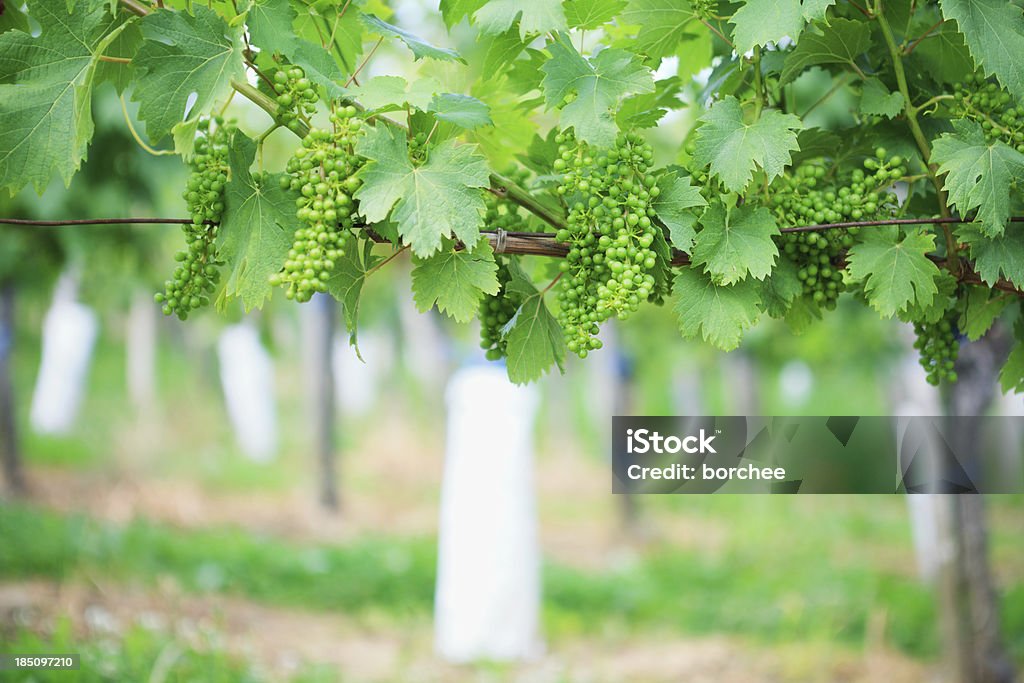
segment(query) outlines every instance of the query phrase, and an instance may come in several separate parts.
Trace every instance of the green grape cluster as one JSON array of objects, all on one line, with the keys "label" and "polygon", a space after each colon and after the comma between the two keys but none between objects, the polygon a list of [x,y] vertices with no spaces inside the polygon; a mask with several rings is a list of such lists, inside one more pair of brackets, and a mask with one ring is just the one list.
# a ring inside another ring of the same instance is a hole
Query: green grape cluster
[{"label": "green grape cluster", "polygon": [[954,369],[960,346],[956,324],[958,316],[955,309],[948,309],[941,319],[935,323],[913,323],[916,336],[914,348],[918,350],[920,363],[927,373],[927,381],[936,387],[942,380],[951,383],[957,381],[957,374]]},{"label": "green grape cluster", "polygon": [[1017,104],[1008,92],[999,88],[995,83],[987,82],[982,75],[968,76],[965,83],[954,84],[954,108],[960,116],[979,122],[989,143],[1001,141],[1024,154],[1024,104]]},{"label": "green grape cluster", "polygon": [[[857,168],[848,174],[831,173],[823,160],[806,161],[774,184],[771,205],[782,227],[787,227],[856,221],[882,220],[894,216],[896,197],[889,189],[892,183],[906,175],[907,170],[901,157],[889,156],[885,148],[878,148],[874,157],[864,160],[862,168]],[[797,265],[804,296],[816,304],[829,310],[834,309],[839,296],[845,290],[843,264],[845,251],[853,245],[859,228],[784,233],[778,240],[782,253]]]},{"label": "green grape cluster", "polygon": [[178,263],[172,278],[166,281],[164,292],[155,295],[156,302],[161,304],[164,315],[176,314],[182,321],[194,310],[207,305],[220,276],[216,244],[218,229],[225,207],[224,196],[229,174],[228,152],[231,135],[235,129],[235,124],[220,117],[201,120],[198,125],[198,134],[194,146],[194,154],[189,161],[190,174],[182,196],[186,200],[192,223],[183,226],[187,248],[176,253],[175,259]]},{"label": "green grape cluster", "polygon": [[656,214],[651,202],[660,192],[651,173],[653,149],[638,133],[620,134],[611,150],[597,150],[575,139],[571,131],[557,134],[558,156],[553,163],[553,170],[562,176],[557,191],[568,204],[567,227],[557,231],[556,240],[569,245],[567,256],[560,265],[562,272],[558,300],[560,304],[559,321],[563,328],[568,349],[583,358],[602,345],[596,337],[600,323],[612,317],[624,320],[652,295],[656,282],[652,273],[658,262],[652,247],[658,227],[651,221]]},{"label": "green grape cluster", "polygon": [[279,106],[277,118],[280,123],[295,131],[301,127],[303,117],[307,117],[315,113],[319,97],[311,81],[305,77],[304,71],[299,66],[289,65],[276,70],[273,77],[273,85],[276,95],[276,101]]},{"label": "green grape cluster", "polygon": [[717,0],[692,0],[693,12],[699,17],[706,19],[714,18],[718,12],[718,4]]},{"label": "green grape cluster", "polygon": [[499,257],[497,275],[500,287],[496,295],[483,297],[481,302],[479,315],[480,319],[481,346],[485,351],[487,359],[493,361],[501,359],[507,355],[506,341],[503,337],[503,328],[511,320],[522,303],[522,297],[519,293],[509,291],[508,286],[511,276],[507,263]]},{"label": "green grape cluster", "polygon": [[282,271],[270,277],[271,285],[285,287],[285,298],[307,302],[315,292],[327,292],[327,282],[338,259],[344,256],[346,243],[351,237],[351,230],[356,224],[358,208],[353,196],[362,183],[355,175],[365,160],[355,153],[355,144],[364,131],[362,120],[353,106],[341,106],[331,115],[332,129],[312,129],[287,164],[287,174],[281,179],[282,187],[299,193],[296,215],[300,224]]}]

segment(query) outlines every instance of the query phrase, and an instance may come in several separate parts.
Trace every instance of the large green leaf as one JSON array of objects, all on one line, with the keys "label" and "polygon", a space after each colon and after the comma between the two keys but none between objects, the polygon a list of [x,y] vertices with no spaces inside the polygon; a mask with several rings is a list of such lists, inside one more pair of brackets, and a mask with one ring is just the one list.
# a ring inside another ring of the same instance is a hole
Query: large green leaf
[{"label": "large green leaf", "polygon": [[799,117],[770,109],[762,111],[759,118],[750,123],[746,123],[740,101],[731,95],[717,102],[701,118],[702,125],[697,129],[693,159],[702,166],[709,166],[712,173],[720,178],[727,189],[741,193],[749,183],[756,167],[760,166],[771,180],[778,176],[791,161],[791,153],[798,149],[797,132],[802,126]]},{"label": "large green leaf", "polygon": [[0,34],[0,186],[12,195],[30,183],[41,194],[56,170],[67,185],[84,158],[94,130],[91,112],[92,95],[98,56],[121,30],[103,7],[82,8],[69,15],[64,0],[41,0],[31,4],[31,14],[43,29],[38,36],[15,29]]},{"label": "large green leaf", "polygon": [[864,233],[863,241],[853,246],[848,253],[848,265],[851,276],[857,280],[863,280],[869,303],[885,317],[890,317],[911,305],[928,306],[937,292],[936,280],[940,271],[926,256],[934,247],[934,236],[929,233],[913,231],[901,238],[899,227],[872,228]]},{"label": "large green leaf", "polygon": [[758,318],[760,299],[759,290],[761,285],[751,278],[732,285],[719,285],[697,267],[687,267],[680,270],[674,282],[675,310],[679,317],[679,327],[684,338],[692,338],[700,334],[704,340],[723,350],[732,350],[739,345],[743,331],[752,326]]},{"label": "large green leaf", "polygon": [[381,262],[382,257],[373,254],[374,242],[368,239],[355,243],[346,250],[344,256],[336,262],[334,271],[327,282],[328,292],[337,300],[342,303],[345,323],[350,336],[350,342],[359,356],[358,339],[358,319],[362,288],[368,275],[376,265]]},{"label": "large green leaf", "polygon": [[1011,209],[1011,188],[1024,182],[1024,155],[1000,141],[988,143],[979,124],[971,121],[954,121],[954,133],[943,135],[933,143],[933,161],[939,164],[939,174],[946,174],[944,185],[951,202],[963,216],[978,208],[977,222],[988,236],[997,236],[1003,234]]},{"label": "large green leaf", "polygon": [[679,176],[674,170],[658,179],[659,196],[652,202],[658,218],[669,230],[671,241],[674,247],[690,254],[693,247],[693,240],[696,234],[694,227],[699,215],[692,209],[704,207],[708,204],[697,187],[691,185],[689,176]]},{"label": "large green leaf", "polygon": [[427,257],[441,248],[443,238],[455,235],[466,245],[477,244],[484,205],[480,189],[489,185],[489,173],[485,159],[475,152],[475,146],[447,140],[431,150],[425,163],[416,166],[409,158],[406,136],[392,126],[377,126],[358,142],[357,152],[369,160],[358,173],[363,183],[356,194],[362,214],[371,222],[382,221],[390,213],[403,239],[419,257]]},{"label": "large green leaf", "polygon": [[570,27],[585,30],[592,30],[600,28],[618,15],[626,5],[626,0],[566,0],[563,5],[567,22]]},{"label": "large green leaf", "polygon": [[514,258],[508,263],[511,278],[506,287],[509,292],[522,296],[522,303],[516,313],[503,330],[506,346],[506,365],[509,378],[515,383],[521,384],[537,380],[553,366],[562,370],[566,352],[563,330],[545,304],[543,292],[538,291]]},{"label": "large green leaf", "polygon": [[940,6],[945,19],[955,20],[976,63],[988,75],[993,75],[1018,99],[1024,99],[1024,71],[1021,67],[1021,57],[1024,53],[1024,9],[1012,2],[1005,0],[940,0]]},{"label": "large green leaf", "polygon": [[764,46],[770,43],[777,43],[785,36],[797,42],[806,22],[824,19],[827,9],[837,0],[746,0],[729,21],[735,26],[733,34],[735,50],[742,55],[757,46]]},{"label": "large green leaf", "polygon": [[897,116],[903,111],[905,102],[903,95],[899,92],[890,92],[883,83],[876,78],[870,78],[863,84],[861,100],[859,108],[861,113],[866,115],[883,117],[891,119]]},{"label": "large green leaf", "polygon": [[288,256],[297,226],[295,214],[294,196],[281,188],[280,181],[283,174],[260,174],[255,176],[249,171],[255,156],[256,144],[238,131],[233,137],[229,155],[231,175],[225,191],[225,208],[219,236],[222,241],[217,255],[227,264],[229,274],[217,306],[222,307],[235,298],[240,298],[246,310],[261,307],[271,292],[269,277],[280,270]]},{"label": "large green leaf", "polygon": [[396,38],[403,42],[413,53],[415,59],[428,58],[443,61],[464,61],[457,51],[447,48],[436,47],[418,36],[410,32],[388,23],[371,14],[363,14],[363,19],[369,29],[373,32],[388,38]]},{"label": "large green leaf", "polygon": [[822,24],[819,32],[810,32],[804,34],[794,51],[786,57],[780,81],[785,84],[794,79],[810,66],[826,64],[842,64],[855,65],[855,59],[871,46],[871,26],[866,22],[837,18],[826,24]]},{"label": "large green leaf", "polygon": [[484,294],[496,295],[500,287],[497,277],[497,266],[488,241],[484,236],[471,252],[451,246],[441,250],[427,258],[414,258],[414,267],[412,273],[412,289],[415,303],[421,312],[426,312],[436,304],[438,310],[459,322],[468,322],[478,313],[480,301]]},{"label": "large green leaf", "polygon": [[763,207],[728,207],[716,201],[705,212],[700,221],[702,228],[696,236],[692,253],[694,264],[705,266],[705,270],[717,284],[728,285],[746,279],[748,275],[761,281],[772,272],[779,251],[771,237],[781,234],[770,211]]},{"label": "large green leaf", "polygon": [[[215,12],[198,3],[194,8],[194,15],[185,12],[157,9],[143,18],[141,24],[145,41],[133,61],[139,74],[132,98],[140,103],[139,117],[146,122],[146,129],[152,139],[159,140],[171,133],[174,127],[185,122],[193,122],[227,97],[232,88],[231,80],[245,78],[242,37],[245,26],[230,26]],[[189,98],[194,95],[196,100],[188,110]]]},{"label": "large green leaf", "polygon": [[654,84],[651,71],[640,62],[637,56],[623,50],[608,47],[589,60],[578,53],[566,34],[558,34],[548,47],[552,57],[541,67],[545,75],[542,84],[548,108],[562,107],[561,122],[564,127],[573,127],[578,138],[600,147],[611,147],[614,143],[617,132],[613,111],[624,96],[635,93],[653,92]]},{"label": "large green leaf", "polygon": [[541,34],[568,30],[568,26],[561,0],[530,0],[526,2],[519,0],[490,0],[474,14],[474,19],[483,32],[489,34],[501,34],[508,30],[518,18],[520,37],[524,39],[529,35]]},{"label": "large green leaf", "polygon": [[990,285],[996,284],[1000,278],[1005,278],[1017,286],[1024,288],[1024,237],[1021,226],[1015,224],[1002,235],[993,238],[982,234],[976,226],[970,225],[961,226],[956,235],[968,245],[970,255],[974,262],[975,269],[984,281]]},{"label": "large green leaf", "polygon": [[622,23],[639,27],[635,43],[637,51],[645,54],[654,59],[658,59],[675,54],[679,45],[683,40],[694,36],[687,31],[699,25],[700,16],[688,0],[632,0],[620,17]]}]

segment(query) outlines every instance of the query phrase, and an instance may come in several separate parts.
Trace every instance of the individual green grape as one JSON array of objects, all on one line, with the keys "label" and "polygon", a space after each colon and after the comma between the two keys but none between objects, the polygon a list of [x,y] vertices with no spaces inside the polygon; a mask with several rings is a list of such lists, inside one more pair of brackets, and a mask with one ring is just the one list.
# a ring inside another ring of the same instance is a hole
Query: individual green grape
[{"label": "individual green grape", "polygon": [[315,113],[319,96],[310,80],[306,78],[304,72],[300,67],[292,65],[285,65],[273,73],[273,85],[276,95],[276,101],[279,106],[277,117],[278,122],[296,132],[302,126],[302,119]]},{"label": "individual green grape", "polygon": [[914,348],[918,350],[920,363],[927,373],[927,382],[936,386],[943,381],[952,383],[957,381],[957,374],[954,369],[960,346],[956,324],[958,315],[954,308],[948,309],[937,323],[914,323],[916,338]]},{"label": "individual green grape", "polygon": [[[896,208],[896,198],[889,188],[897,180],[905,176],[907,171],[902,157],[890,156],[884,148],[878,148],[874,157],[865,160],[862,167],[847,173],[831,173],[823,160],[807,161],[776,181],[772,187],[771,205],[782,228],[848,222],[879,220],[892,217]],[[859,228],[784,233],[777,239],[781,252],[797,266],[804,297],[821,307],[831,310],[835,308],[839,296],[846,288],[843,274],[845,251],[854,244]]]},{"label": "individual green grape", "polygon": [[176,253],[175,259],[179,264],[173,272],[173,277],[165,282],[164,292],[156,294],[155,301],[161,304],[164,315],[176,315],[183,320],[194,310],[206,305],[220,277],[216,240],[225,205],[224,194],[229,175],[228,152],[231,135],[235,129],[235,123],[216,116],[213,120],[204,118],[199,122],[193,157],[189,161],[190,174],[182,197],[186,200],[192,223],[183,226],[187,248]]},{"label": "individual green grape", "polygon": [[354,152],[355,144],[364,131],[363,122],[353,106],[340,106],[331,116],[332,129],[312,129],[287,164],[287,175],[282,178],[282,187],[299,193],[296,215],[300,224],[282,271],[270,277],[271,285],[285,287],[285,297],[301,302],[308,301],[314,293],[327,291],[329,277],[338,260],[345,255],[345,246],[358,219],[358,206],[353,196],[362,183],[355,175],[365,160]]},{"label": "individual green grape", "polygon": [[522,303],[522,295],[508,290],[508,284],[511,278],[508,266],[505,260],[499,257],[497,275],[500,288],[496,295],[484,297],[481,302],[479,315],[480,319],[481,347],[485,350],[487,359],[494,361],[504,358],[507,354],[506,341],[503,336],[503,329],[516,313]]},{"label": "individual green grape", "polygon": [[1024,104],[1015,102],[1011,95],[996,84],[985,79],[982,74],[967,76],[965,83],[954,84],[954,101],[953,108],[959,116],[978,122],[981,126],[988,142],[1001,141],[1024,154]]},{"label": "individual green grape", "polygon": [[562,270],[558,298],[560,304],[559,321],[563,328],[568,350],[583,358],[602,345],[596,337],[601,323],[612,317],[624,320],[652,295],[656,282],[652,272],[657,266],[657,256],[651,248],[658,228],[653,222],[655,212],[651,202],[660,193],[651,172],[653,149],[637,132],[620,135],[610,150],[596,150],[574,138],[572,132],[561,132],[554,138],[560,147],[552,169],[563,176],[556,192],[564,198],[569,208],[566,227],[556,233],[557,241],[569,244],[569,251],[560,266]]}]

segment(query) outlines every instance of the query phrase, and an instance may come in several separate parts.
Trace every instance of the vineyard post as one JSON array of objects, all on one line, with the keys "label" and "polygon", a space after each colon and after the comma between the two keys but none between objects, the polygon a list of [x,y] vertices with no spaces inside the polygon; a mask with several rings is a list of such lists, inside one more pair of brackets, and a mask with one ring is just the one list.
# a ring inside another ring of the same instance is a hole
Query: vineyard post
[{"label": "vineyard post", "polygon": [[14,406],[12,369],[10,360],[13,354],[14,336],[15,288],[14,283],[0,283],[0,460],[2,465],[5,484],[9,491],[16,495],[20,495],[26,492],[26,487],[18,444]]},{"label": "vineyard post", "polygon": [[[988,560],[989,551],[984,499],[977,495],[939,495],[939,531],[943,545],[951,550],[940,557],[939,580],[939,601],[950,666],[962,683],[1015,683],[1015,672],[1001,633],[997,596]],[[957,362],[959,380],[944,392],[945,413],[959,418],[957,430],[951,431],[952,447],[956,453],[973,453],[981,437],[981,421],[994,400],[999,371],[1006,359],[1011,342],[1008,332],[1000,325],[980,340],[965,346]],[[969,475],[976,471],[978,463],[964,462]]]}]

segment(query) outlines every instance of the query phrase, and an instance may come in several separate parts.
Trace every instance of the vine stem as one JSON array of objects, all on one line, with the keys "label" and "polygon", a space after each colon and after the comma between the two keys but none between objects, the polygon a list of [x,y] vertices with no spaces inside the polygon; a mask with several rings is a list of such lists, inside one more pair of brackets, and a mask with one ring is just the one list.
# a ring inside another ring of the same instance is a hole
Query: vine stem
[{"label": "vine stem", "polygon": [[[904,99],[904,112],[909,126],[927,169],[929,178],[936,190],[940,212],[943,217],[950,217],[947,195],[937,175],[935,167],[931,162],[931,148],[917,118],[918,111],[911,99],[903,62],[903,54],[896,42],[890,25],[883,11],[883,0],[875,0],[875,15],[888,48],[896,77],[899,90]],[[960,277],[961,263],[958,255],[956,241],[948,225],[943,224],[942,228],[945,239],[947,255],[947,267],[955,276]]]},{"label": "vine stem", "polygon": [[[570,249],[566,244],[558,242],[552,233],[520,232],[503,231],[503,253],[513,255],[528,255],[564,258]],[[42,227],[167,224],[174,225],[192,224],[192,220],[188,218],[111,218],[47,220],[0,218],[0,224]],[[943,225],[972,222],[967,219],[952,217],[893,219],[873,221],[859,221],[787,227],[779,231],[783,233],[814,232],[834,229],[882,227],[896,225],[939,224]],[[968,265],[967,269],[961,266],[958,280],[970,284],[986,284]],[[1024,297],[1024,291],[1005,279],[999,279],[992,288]],[[686,253],[675,250],[669,265],[681,266],[690,265],[690,258]],[[404,245],[368,271],[369,275],[408,249],[410,245]],[[499,230],[482,230],[481,235],[489,239],[493,247],[498,244]],[[376,242],[387,242],[367,229],[368,236]],[[947,259],[929,254],[929,259],[938,264]],[[1024,223],[1024,216],[1009,218],[1011,223]],[[549,285],[545,292],[557,282],[557,277]],[[213,221],[205,221],[212,226]]]}]

